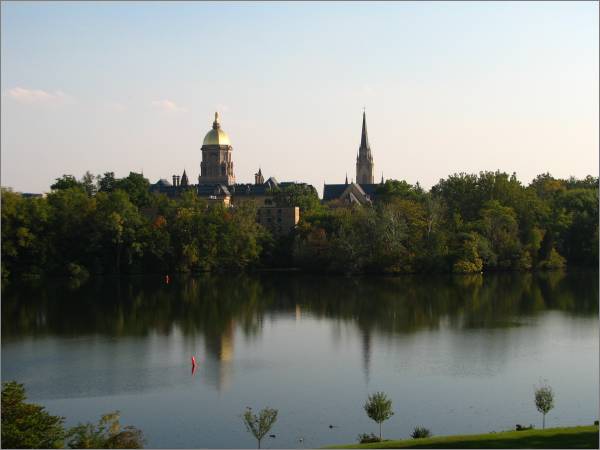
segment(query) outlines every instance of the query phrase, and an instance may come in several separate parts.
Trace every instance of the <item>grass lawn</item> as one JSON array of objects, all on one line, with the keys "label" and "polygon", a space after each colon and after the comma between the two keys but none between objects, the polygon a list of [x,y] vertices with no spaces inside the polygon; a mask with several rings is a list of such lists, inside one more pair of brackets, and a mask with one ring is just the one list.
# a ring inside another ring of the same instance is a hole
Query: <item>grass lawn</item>
[{"label": "grass lawn", "polygon": [[543,430],[513,431],[473,435],[440,436],[422,439],[396,440],[386,440],[382,442],[367,444],[357,444],[330,446],[325,448],[462,448],[466,449],[471,448],[562,448],[566,449],[573,448],[599,448],[599,426],[585,426],[558,428],[551,428]]}]

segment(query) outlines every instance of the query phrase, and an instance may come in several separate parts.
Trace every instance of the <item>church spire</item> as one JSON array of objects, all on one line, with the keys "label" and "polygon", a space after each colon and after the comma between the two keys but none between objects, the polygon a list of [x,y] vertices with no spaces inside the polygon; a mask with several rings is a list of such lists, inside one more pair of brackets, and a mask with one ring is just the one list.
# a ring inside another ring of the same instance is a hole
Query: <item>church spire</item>
[{"label": "church spire", "polygon": [[189,185],[189,181],[186,172],[185,168],[181,177],[180,185],[183,186],[187,186]]},{"label": "church spire", "polygon": [[346,172],[345,182],[346,186],[348,183],[348,179],[347,174]]},{"label": "church spire", "polygon": [[363,148],[370,149],[368,138],[367,128],[366,123],[366,113],[364,109],[363,110],[363,116],[362,127],[361,140],[360,147]]},{"label": "church spire", "polygon": [[215,119],[213,123],[213,129],[219,129],[220,127],[219,113],[217,112],[215,112]]},{"label": "church spire", "polygon": [[361,141],[358,153],[356,165],[356,178],[358,184],[374,184],[374,168],[373,159],[368,138],[366,122],[366,113],[363,107],[363,116],[361,137]]}]

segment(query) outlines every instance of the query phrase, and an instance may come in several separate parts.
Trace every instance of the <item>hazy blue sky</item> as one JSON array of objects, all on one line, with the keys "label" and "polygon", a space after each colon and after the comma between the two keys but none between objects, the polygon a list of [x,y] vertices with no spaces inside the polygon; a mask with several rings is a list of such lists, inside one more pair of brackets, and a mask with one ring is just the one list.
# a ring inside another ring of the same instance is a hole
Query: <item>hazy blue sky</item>
[{"label": "hazy blue sky", "polygon": [[433,2],[381,3],[30,3],[2,2],[1,117],[2,185],[23,191],[43,192],[60,174],[113,171],[120,177],[141,169],[152,182],[184,171],[196,181],[201,158],[200,147],[217,109],[221,112],[223,129],[231,136],[236,180],[250,183],[259,164],[266,176],[311,182],[321,191],[323,182],[336,183],[355,176],[355,159],[360,140],[361,113],[365,105],[376,174],[429,186],[452,172],[490,170],[514,171],[526,184],[537,174],[548,171],[557,177],[598,175],[599,129],[598,2],[466,3]]}]

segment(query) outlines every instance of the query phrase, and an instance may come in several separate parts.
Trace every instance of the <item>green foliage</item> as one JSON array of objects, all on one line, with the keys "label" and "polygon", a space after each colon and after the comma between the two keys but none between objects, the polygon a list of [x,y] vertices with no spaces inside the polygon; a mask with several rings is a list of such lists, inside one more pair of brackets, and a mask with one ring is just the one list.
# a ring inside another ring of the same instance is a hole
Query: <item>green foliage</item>
[{"label": "green foliage", "polygon": [[386,180],[384,184],[379,186],[376,190],[376,196],[383,201],[388,201],[395,198],[401,198],[401,199],[417,201],[423,197],[424,193],[423,189],[419,185],[413,186],[403,180],[402,181],[394,180]]},{"label": "green foliage", "polygon": [[284,187],[276,191],[273,197],[276,206],[281,207],[288,207],[299,206],[301,214],[309,214],[317,212],[321,209],[321,204],[316,190],[310,185],[299,184],[295,183]]},{"label": "green foliage", "polygon": [[384,392],[377,392],[368,396],[368,399],[364,406],[365,411],[370,418],[379,424],[379,439],[382,440],[382,431],[381,426],[382,422],[390,418],[395,414],[392,410],[392,402]]},{"label": "green foliage", "polygon": [[258,448],[261,449],[261,441],[273,426],[277,419],[278,410],[267,407],[263,409],[256,415],[253,413],[251,408],[247,408],[242,417],[246,428],[248,432],[252,433],[257,440]]},{"label": "green foliage", "polygon": [[78,181],[73,175],[64,175],[61,177],[56,179],[54,184],[49,187],[53,190],[62,190],[75,188],[78,189],[84,189],[83,184]]},{"label": "green foliage", "polygon": [[535,404],[537,409],[543,416],[543,428],[545,428],[545,417],[548,412],[554,408],[554,394],[552,388],[549,386],[544,384],[535,389],[534,396]]},{"label": "green foliage", "polygon": [[430,430],[424,427],[416,426],[411,434],[412,439],[418,439],[427,438],[431,437],[431,433]]},{"label": "green foliage", "polygon": [[40,278],[44,273],[69,275],[83,283],[83,274],[239,270],[260,266],[297,266],[307,270],[346,273],[402,273],[435,272],[473,273],[497,270],[553,270],[573,265],[598,266],[599,246],[598,179],[593,178],[560,180],[543,173],[525,187],[512,175],[500,172],[482,172],[478,174],[455,174],[439,181],[429,192],[403,181],[389,180],[378,188],[373,206],[321,205],[313,187],[297,184],[287,186],[274,193],[275,203],[281,206],[300,205],[301,219],[295,232],[284,238],[275,238],[256,223],[256,209],[251,202],[243,202],[231,208],[209,204],[190,189],[174,200],[160,194],[150,194],[148,180],[136,172],[118,180],[112,171],[96,178],[87,171],[79,182],[71,174],[58,178],[47,198],[26,198],[8,189],[2,188],[2,277]]},{"label": "green foliage", "polygon": [[2,383],[1,416],[1,444],[3,448],[62,448],[65,433],[63,427],[64,417],[50,415],[42,406],[25,402],[25,390],[22,384],[12,381]]},{"label": "green foliage", "polygon": [[302,219],[293,248],[295,264],[310,270],[344,272],[381,272],[385,273],[438,272],[473,273],[495,270],[554,270],[568,264],[598,266],[598,189],[595,178],[589,177],[584,180],[557,180],[546,174],[535,179],[530,186],[523,186],[514,175],[498,172],[482,172],[478,174],[455,174],[441,181],[428,192],[402,181],[389,180],[378,188],[374,207],[345,207],[326,208],[319,213]]},{"label": "green foliage", "polygon": [[144,440],[142,432],[138,429],[132,426],[127,426],[122,428],[119,421],[120,415],[119,411],[116,411],[103,415],[97,424],[87,423],[78,425],[69,430],[67,434],[66,441],[69,448],[78,449],[103,448],[110,449],[127,448],[136,449],[143,448]]},{"label": "green foliage", "polygon": [[15,381],[2,383],[2,390],[1,443],[3,448],[62,448],[65,443],[70,448],[143,448],[144,439],[141,431],[131,426],[121,427],[119,420],[120,416],[118,411],[104,415],[96,425],[89,423],[81,424],[66,431],[63,426],[64,417],[53,416],[46,412],[44,407],[35,404],[25,403],[26,396],[24,386]]}]

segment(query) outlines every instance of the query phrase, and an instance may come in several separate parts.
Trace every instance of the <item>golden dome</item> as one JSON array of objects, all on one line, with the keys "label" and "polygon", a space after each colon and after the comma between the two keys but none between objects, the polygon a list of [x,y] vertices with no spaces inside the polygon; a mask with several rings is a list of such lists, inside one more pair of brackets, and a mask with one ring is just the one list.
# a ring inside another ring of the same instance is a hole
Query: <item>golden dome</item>
[{"label": "golden dome", "polygon": [[203,146],[213,145],[230,146],[230,141],[228,135],[220,127],[219,117],[218,112],[215,112],[215,120],[213,123],[213,127],[206,135],[203,142]]}]

